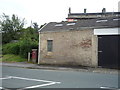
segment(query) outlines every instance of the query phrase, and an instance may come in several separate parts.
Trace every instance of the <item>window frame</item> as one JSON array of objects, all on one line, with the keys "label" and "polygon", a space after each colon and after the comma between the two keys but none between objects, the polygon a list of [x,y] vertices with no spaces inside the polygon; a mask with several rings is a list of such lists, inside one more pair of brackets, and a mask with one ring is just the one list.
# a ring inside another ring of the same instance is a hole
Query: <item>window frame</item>
[{"label": "window frame", "polygon": [[53,40],[47,40],[47,52],[53,52]]}]

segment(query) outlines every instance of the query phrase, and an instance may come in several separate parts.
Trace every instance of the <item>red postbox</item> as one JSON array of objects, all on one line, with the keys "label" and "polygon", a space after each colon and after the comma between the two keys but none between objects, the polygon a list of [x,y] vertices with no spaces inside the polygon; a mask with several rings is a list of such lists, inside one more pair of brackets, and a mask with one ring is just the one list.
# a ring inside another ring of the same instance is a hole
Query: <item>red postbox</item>
[{"label": "red postbox", "polygon": [[32,49],[32,60],[35,64],[37,60],[37,49]]}]

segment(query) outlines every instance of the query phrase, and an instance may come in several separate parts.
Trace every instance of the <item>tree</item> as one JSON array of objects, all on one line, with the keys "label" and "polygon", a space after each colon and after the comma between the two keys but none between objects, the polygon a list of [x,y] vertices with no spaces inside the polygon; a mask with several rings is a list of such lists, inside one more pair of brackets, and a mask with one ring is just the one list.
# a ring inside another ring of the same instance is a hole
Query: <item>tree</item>
[{"label": "tree", "polygon": [[29,41],[34,41],[38,42],[38,38],[39,40],[38,35],[38,31],[35,30],[37,29],[35,29],[30,26],[31,27],[27,27],[27,28],[22,30],[22,35],[20,39],[21,40],[29,40],[27,41],[31,40]]},{"label": "tree", "polygon": [[33,27],[36,31],[37,33],[39,29],[40,29],[38,24],[35,22],[34,24],[33,22]]},{"label": "tree", "polygon": [[0,19],[0,23],[1,29],[0,27],[2,34],[2,43],[5,44],[3,43],[8,43],[12,41],[13,40],[18,40],[20,37],[20,33],[23,28],[25,23],[23,18],[21,21],[18,17],[19,16],[17,16],[13,14],[11,18],[7,15],[3,14]]},{"label": "tree", "polygon": [[31,27],[27,27],[27,28],[22,30],[22,35],[19,41],[20,43],[20,54],[19,52],[20,56],[27,58],[27,55],[29,51],[30,53],[32,49],[38,49],[38,45],[39,43],[38,42],[39,38],[38,37],[38,33],[36,33],[36,29],[35,29],[30,26]]}]

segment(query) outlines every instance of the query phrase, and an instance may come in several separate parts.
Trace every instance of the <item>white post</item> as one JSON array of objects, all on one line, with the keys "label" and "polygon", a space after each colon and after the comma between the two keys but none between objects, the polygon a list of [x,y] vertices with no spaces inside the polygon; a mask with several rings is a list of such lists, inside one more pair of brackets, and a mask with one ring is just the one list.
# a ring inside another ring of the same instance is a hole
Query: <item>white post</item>
[{"label": "white post", "polygon": [[39,33],[39,47],[38,51],[39,49],[38,54],[38,64],[40,64],[40,31]]},{"label": "white post", "polygon": [[30,52],[28,52],[28,63],[30,60]]}]

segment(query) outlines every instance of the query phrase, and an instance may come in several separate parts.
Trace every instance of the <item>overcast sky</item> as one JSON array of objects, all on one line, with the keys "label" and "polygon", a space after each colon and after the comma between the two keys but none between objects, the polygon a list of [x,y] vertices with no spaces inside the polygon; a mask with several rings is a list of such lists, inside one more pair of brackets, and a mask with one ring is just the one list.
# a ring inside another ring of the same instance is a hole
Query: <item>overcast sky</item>
[{"label": "overcast sky", "polygon": [[95,12],[101,12],[102,10],[102,8],[107,8],[105,9],[109,12],[117,12],[118,10],[118,3],[120,0],[0,0],[0,14],[1,16],[3,12],[4,13],[7,15],[12,16],[10,15],[14,14],[21,18],[25,18],[25,19],[27,22],[27,24],[25,25],[29,26],[31,21],[33,22],[37,22],[39,26],[45,23],[52,22],[57,22],[64,21],[68,14],[68,8],[71,7],[71,12],[74,13],[83,13],[85,7],[88,10],[86,11],[90,13]]}]

